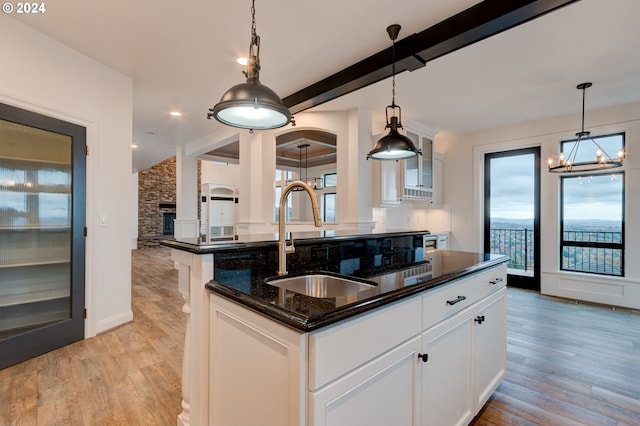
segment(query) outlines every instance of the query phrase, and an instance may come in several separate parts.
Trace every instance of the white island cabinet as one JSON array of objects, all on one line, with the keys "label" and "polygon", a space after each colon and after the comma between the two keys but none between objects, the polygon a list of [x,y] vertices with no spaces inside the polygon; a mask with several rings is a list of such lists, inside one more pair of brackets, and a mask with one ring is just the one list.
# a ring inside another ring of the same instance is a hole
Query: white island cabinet
[{"label": "white island cabinet", "polygon": [[505,301],[506,266],[500,265],[311,332],[304,333],[277,322],[214,293],[210,295],[209,425],[287,425],[330,426],[363,424],[370,425],[446,425],[469,424],[504,377],[506,364]]}]

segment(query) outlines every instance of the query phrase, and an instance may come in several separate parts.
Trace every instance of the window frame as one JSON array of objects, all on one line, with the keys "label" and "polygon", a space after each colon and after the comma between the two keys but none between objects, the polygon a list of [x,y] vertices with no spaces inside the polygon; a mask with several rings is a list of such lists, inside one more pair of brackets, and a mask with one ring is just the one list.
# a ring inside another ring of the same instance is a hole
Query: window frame
[{"label": "window frame", "polygon": [[[326,192],[322,194],[322,220],[323,222],[332,223],[336,223],[337,221],[337,213],[335,207],[337,203],[337,193],[335,192]],[[334,216],[333,220],[330,221],[326,219],[327,215],[327,204],[326,200],[327,196],[334,196]]]},{"label": "window frame", "polygon": [[[625,235],[626,185],[625,179],[626,175],[624,169],[618,169],[614,171],[607,169],[608,170],[579,173],[565,174],[560,177],[560,204],[559,215],[560,223],[559,246],[559,270],[564,271],[621,278],[625,277],[625,263],[626,249],[625,244],[626,240]],[[609,175],[615,175],[620,177],[622,185],[621,192],[621,243],[606,242],[565,240],[565,219],[564,215],[565,203],[565,183],[567,179],[587,178],[597,176],[606,176]],[[565,247],[572,247],[620,250],[620,274],[609,273],[605,272],[570,269],[564,267],[563,254]],[[625,139],[625,132],[617,132],[609,134],[596,136],[592,137],[595,139],[620,135],[622,139],[622,149],[624,149]],[[563,140],[559,143],[562,151],[565,143],[575,142],[577,139]]]}]

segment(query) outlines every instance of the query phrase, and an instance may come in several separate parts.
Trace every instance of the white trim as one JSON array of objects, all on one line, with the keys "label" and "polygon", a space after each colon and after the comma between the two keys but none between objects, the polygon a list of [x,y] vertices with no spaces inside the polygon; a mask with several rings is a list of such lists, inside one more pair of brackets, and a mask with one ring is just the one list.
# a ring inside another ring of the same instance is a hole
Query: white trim
[{"label": "white trim", "polygon": [[586,273],[547,270],[541,273],[541,294],[550,295],[575,300],[581,300],[595,303],[636,309],[640,309],[640,282],[622,277],[611,277]]},{"label": "white trim", "polygon": [[133,314],[132,310],[128,310],[130,311],[123,312],[108,318],[99,321],[96,326],[96,334],[102,333],[110,330],[126,323],[133,321]]}]

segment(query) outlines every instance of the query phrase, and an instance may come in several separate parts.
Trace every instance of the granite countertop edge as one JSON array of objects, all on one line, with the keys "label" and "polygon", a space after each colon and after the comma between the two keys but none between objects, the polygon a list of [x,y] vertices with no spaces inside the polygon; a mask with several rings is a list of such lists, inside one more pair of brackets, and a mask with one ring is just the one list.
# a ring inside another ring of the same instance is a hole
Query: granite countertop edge
[{"label": "granite countertop edge", "polygon": [[475,265],[460,269],[439,277],[359,301],[316,316],[305,316],[281,306],[272,303],[267,300],[247,294],[213,280],[206,284],[206,288],[212,292],[232,300],[246,307],[302,332],[309,332],[392,303],[436,288],[447,284],[452,281],[498,265],[508,261],[509,257],[503,256],[477,263]]}]

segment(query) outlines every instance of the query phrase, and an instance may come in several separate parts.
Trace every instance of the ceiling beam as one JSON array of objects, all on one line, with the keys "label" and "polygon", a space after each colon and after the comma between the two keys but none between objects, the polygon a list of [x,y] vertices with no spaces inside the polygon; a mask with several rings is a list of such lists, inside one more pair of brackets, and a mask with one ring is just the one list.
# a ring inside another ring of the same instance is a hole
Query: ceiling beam
[{"label": "ceiling beam", "polygon": [[[485,0],[419,33],[410,35],[395,43],[396,74],[405,71],[411,71],[424,67],[427,62],[539,17],[545,14],[580,0]],[[283,102],[294,114],[324,103],[392,76],[392,48],[388,47],[330,76],[284,98]]]}]

